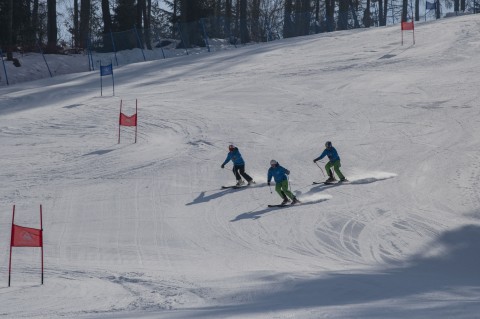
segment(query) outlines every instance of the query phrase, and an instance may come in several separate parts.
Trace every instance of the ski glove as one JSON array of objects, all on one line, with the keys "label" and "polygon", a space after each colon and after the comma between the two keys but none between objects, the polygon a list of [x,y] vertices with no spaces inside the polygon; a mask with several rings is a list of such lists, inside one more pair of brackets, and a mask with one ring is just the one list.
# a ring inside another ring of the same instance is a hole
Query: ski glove
[{"label": "ski glove", "polygon": [[267,183],[269,187],[271,183],[269,182],[267,182]]},{"label": "ski glove", "polygon": [[224,164],[223,165],[222,163],[221,168],[224,169]]},{"label": "ski glove", "polygon": [[289,172],[291,171],[287,170],[285,171],[286,175],[289,175],[291,173]]}]

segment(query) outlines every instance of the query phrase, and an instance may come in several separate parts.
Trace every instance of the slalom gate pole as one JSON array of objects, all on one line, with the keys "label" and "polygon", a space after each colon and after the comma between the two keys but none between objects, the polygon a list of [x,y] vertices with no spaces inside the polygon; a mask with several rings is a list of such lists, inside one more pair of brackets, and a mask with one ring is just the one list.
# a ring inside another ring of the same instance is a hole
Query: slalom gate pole
[{"label": "slalom gate pole", "polygon": [[136,99],[136,104],[135,121],[135,144],[137,141],[137,136],[138,120],[138,99]]},{"label": "slalom gate pole", "polygon": [[315,162],[315,163],[321,171],[324,177],[325,178],[326,178],[325,174],[320,166],[319,166],[317,162]]},{"label": "slalom gate pole", "polygon": [[43,223],[42,210],[42,206],[40,203],[40,220],[41,238],[41,282],[42,286],[44,282],[44,259],[43,240]]},{"label": "slalom gate pole", "polygon": [[[9,268],[8,283],[8,287],[10,287],[11,279],[11,268],[12,252],[13,236],[13,232],[12,230],[11,233],[10,250],[9,264]],[[11,226],[13,231],[14,224],[15,209],[15,205],[13,205],[12,221],[12,225]]]},{"label": "slalom gate pole", "polygon": [[113,67],[113,63],[111,59],[111,70],[112,82],[112,86],[113,96],[115,96],[114,82]]},{"label": "slalom gate pole", "polygon": [[123,100],[121,100],[120,107],[119,122],[118,138],[118,144],[120,144],[120,134],[121,120],[122,108],[122,104]]},{"label": "slalom gate pole", "polygon": [[100,59],[100,72],[101,88],[101,96],[103,96],[103,85],[102,76],[103,78],[102,74],[102,70],[101,72],[102,68],[102,63]]}]

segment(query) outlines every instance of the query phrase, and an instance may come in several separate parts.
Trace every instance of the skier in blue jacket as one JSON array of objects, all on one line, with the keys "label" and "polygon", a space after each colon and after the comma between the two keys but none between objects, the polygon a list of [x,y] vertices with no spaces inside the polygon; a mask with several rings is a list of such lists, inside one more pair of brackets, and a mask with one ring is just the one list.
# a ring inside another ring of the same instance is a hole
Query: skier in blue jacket
[{"label": "skier in blue jacket", "polygon": [[250,186],[255,183],[252,178],[245,171],[245,163],[240,152],[239,152],[238,148],[233,145],[229,145],[229,152],[226,158],[221,166],[222,170],[228,162],[231,161],[233,162],[233,168],[232,170],[235,176],[237,181],[236,186],[240,186],[246,183],[242,180],[242,175]]},{"label": "skier in blue jacket", "polygon": [[271,166],[268,171],[267,183],[270,187],[272,176],[276,184],[275,187],[276,192],[283,198],[283,202],[279,205],[285,205],[290,201],[289,198],[292,200],[292,205],[300,202],[296,197],[288,188],[289,184],[287,175],[291,174],[289,170],[279,165],[279,163],[275,160],[271,160],[270,163]]},{"label": "skier in blue jacket", "polygon": [[340,170],[341,165],[340,158],[336,149],[335,149],[330,141],[325,142],[325,150],[321,154],[321,155],[313,160],[314,163],[322,159],[327,156],[329,160],[325,166],[325,168],[329,177],[324,183],[330,183],[336,180],[331,169],[333,167],[335,172],[339,178],[341,182],[346,181],[345,177]]}]

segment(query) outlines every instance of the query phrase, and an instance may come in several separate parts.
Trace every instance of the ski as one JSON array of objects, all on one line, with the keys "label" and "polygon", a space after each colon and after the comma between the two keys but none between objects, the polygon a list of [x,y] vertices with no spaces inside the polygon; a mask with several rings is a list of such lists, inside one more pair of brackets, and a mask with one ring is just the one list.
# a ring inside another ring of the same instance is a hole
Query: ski
[{"label": "ski", "polygon": [[247,185],[242,185],[238,186],[236,185],[233,185],[229,186],[222,186],[222,189],[237,189],[249,186]]},{"label": "ski", "polygon": [[273,208],[288,207],[296,206],[302,204],[299,200],[298,202],[297,202],[293,204],[291,203],[274,205],[268,205],[269,208]]},{"label": "ski", "polygon": [[315,181],[311,184],[315,185],[322,184],[327,185],[331,185],[340,184],[348,182],[348,180],[344,180],[344,181],[326,182],[315,182]]}]

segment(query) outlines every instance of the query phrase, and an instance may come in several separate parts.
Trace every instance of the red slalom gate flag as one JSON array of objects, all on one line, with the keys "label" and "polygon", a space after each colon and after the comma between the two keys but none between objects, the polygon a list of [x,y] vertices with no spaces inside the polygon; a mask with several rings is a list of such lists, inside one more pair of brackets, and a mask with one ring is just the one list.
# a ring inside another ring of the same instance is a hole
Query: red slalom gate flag
[{"label": "red slalom gate flag", "polygon": [[43,247],[42,229],[31,228],[15,225],[13,225],[12,230],[12,236],[11,247]]},{"label": "red slalom gate flag", "polygon": [[120,103],[119,121],[118,138],[118,143],[120,143],[120,132],[121,134],[120,127],[123,126],[131,126],[135,127],[135,144],[137,140],[137,131],[138,125],[137,127],[138,109],[138,101],[136,98],[135,103],[135,112],[133,115],[129,116],[125,115],[122,111],[122,107],[123,101],[122,99]]},{"label": "red slalom gate flag", "polygon": [[407,31],[410,30],[412,31],[413,43],[414,45],[415,43],[415,39],[414,22],[413,21],[409,22],[401,22],[401,32],[402,36],[401,37],[401,42],[403,46],[403,31]]},{"label": "red slalom gate flag", "polygon": [[412,21],[410,22],[402,22],[401,25],[401,30],[414,30],[414,22]]},{"label": "red slalom gate flag", "polygon": [[41,283],[43,286],[44,272],[44,266],[43,259],[44,261],[43,244],[43,220],[42,205],[40,205],[40,228],[33,228],[20,226],[15,224],[15,205],[13,205],[12,217],[11,240],[10,245],[9,268],[8,283],[8,287],[10,287],[11,280],[12,262],[12,247],[41,247]]},{"label": "red slalom gate flag", "polygon": [[120,113],[120,125],[125,126],[136,126],[137,124],[137,115],[135,114],[131,116],[128,116],[122,113]]}]

